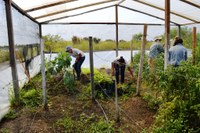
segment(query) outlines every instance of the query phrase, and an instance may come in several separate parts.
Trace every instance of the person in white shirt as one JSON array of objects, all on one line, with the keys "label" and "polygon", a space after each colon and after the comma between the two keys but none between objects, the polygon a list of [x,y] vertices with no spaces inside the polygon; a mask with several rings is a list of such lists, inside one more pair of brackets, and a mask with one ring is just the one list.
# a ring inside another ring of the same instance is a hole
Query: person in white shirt
[{"label": "person in white shirt", "polygon": [[84,62],[85,58],[84,52],[78,49],[74,48],[70,46],[67,46],[66,48],[66,52],[68,52],[72,57],[76,58],[75,63],[74,62],[73,66],[76,72],[77,78],[77,80],[80,80],[81,68],[82,63]]},{"label": "person in white shirt", "polygon": [[[120,56],[116,57],[116,58],[112,63],[112,74],[113,76],[115,72],[116,81],[118,85],[119,81],[119,75],[121,75],[121,79],[120,82],[123,83],[124,83],[125,71],[126,66],[128,65],[127,61],[122,57],[124,56]],[[127,67],[129,72],[130,72],[130,73],[133,78],[133,74],[131,69],[129,66]]]}]

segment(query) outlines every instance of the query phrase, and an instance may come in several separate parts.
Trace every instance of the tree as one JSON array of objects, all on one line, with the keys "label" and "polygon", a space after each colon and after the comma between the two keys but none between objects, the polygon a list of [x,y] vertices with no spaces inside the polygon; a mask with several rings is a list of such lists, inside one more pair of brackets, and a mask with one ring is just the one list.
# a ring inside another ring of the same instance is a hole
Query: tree
[{"label": "tree", "polygon": [[58,35],[54,35],[48,34],[48,35],[41,37],[43,38],[45,42],[44,41],[45,49],[47,49],[50,53],[56,46],[56,44],[60,43],[58,42],[62,42],[65,40],[61,38],[62,37]]},{"label": "tree", "polygon": [[133,40],[140,41],[141,41],[143,35],[141,34],[143,33],[137,33],[139,34],[135,34],[133,37]]}]

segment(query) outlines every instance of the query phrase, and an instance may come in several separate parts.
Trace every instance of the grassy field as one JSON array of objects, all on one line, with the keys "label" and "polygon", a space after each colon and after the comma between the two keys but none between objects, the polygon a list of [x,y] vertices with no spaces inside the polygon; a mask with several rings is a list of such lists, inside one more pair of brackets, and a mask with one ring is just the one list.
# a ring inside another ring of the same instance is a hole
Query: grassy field
[{"label": "grassy field", "polygon": [[[52,51],[54,52],[58,52],[65,51],[66,46],[72,46],[72,47],[80,49],[84,51],[89,51],[89,45],[88,41],[84,40],[81,40],[80,44],[74,44],[70,41],[60,42],[56,43],[53,47],[52,45]],[[95,51],[99,51],[112,50],[116,49],[116,42],[112,41],[101,41],[101,42],[97,44],[93,42],[93,50]],[[129,50],[130,48],[131,42],[129,41],[121,41],[118,43],[119,47],[118,45],[119,50]],[[134,41],[133,44],[133,50],[137,50],[141,48],[141,43],[143,42],[138,41]],[[147,42],[146,49],[150,49],[149,48],[151,44],[151,42]],[[45,47],[45,50],[48,51],[49,51],[48,47]]]},{"label": "grassy field", "polygon": [[0,50],[0,63],[6,61],[10,60],[9,59],[9,52],[6,50]]}]

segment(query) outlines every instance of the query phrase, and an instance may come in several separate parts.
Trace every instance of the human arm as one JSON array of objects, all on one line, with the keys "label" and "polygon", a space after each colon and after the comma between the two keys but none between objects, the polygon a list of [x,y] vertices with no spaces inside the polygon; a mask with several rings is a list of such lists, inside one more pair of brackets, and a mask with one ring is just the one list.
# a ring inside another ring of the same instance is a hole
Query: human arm
[{"label": "human arm", "polygon": [[80,59],[82,56],[83,55],[79,54],[78,55],[76,58],[75,63],[77,63]]}]

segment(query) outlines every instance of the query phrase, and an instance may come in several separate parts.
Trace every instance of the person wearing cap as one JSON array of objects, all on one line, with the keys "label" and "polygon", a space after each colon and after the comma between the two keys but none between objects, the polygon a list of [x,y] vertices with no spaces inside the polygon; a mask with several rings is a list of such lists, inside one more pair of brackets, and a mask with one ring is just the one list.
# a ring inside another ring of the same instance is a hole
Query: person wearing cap
[{"label": "person wearing cap", "polygon": [[168,55],[169,64],[170,64],[175,67],[178,67],[179,66],[181,61],[186,61],[187,59],[187,50],[183,45],[183,40],[181,38],[177,37],[176,37],[174,41],[174,42],[173,46],[169,49],[169,57]]},{"label": "person wearing cap", "polygon": [[71,56],[77,59],[75,59],[75,64],[74,62],[73,66],[76,72],[77,78],[77,80],[80,80],[81,68],[82,63],[84,62],[85,58],[84,52],[78,49],[74,48],[70,46],[67,46],[66,49],[66,53],[67,51],[70,55]]},{"label": "person wearing cap", "polygon": [[[120,56],[116,57],[116,59],[112,62],[111,66],[112,64],[112,74],[113,76],[115,72],[115,74],[117,85],[119,82],[119,75],[121,75],[121,79],[120,82],[123,83],[124,83],[125,70],[127,63],[127,61],[122,57],[124,56]],[[128,65],[128,69],[132,77],[133,77],[133,74],[131,69]]]},{"label": "person wearing cap", "polygon": [[164,50],[162,43],[161,45],[161,39],[162,41],[161,37],[155,37],[154,40],[155,43],[151,45],[148,57],[149,57],[148,62],[149,65],[151,69],[154,68],[154,60],[156,56],[165,51]]}]

